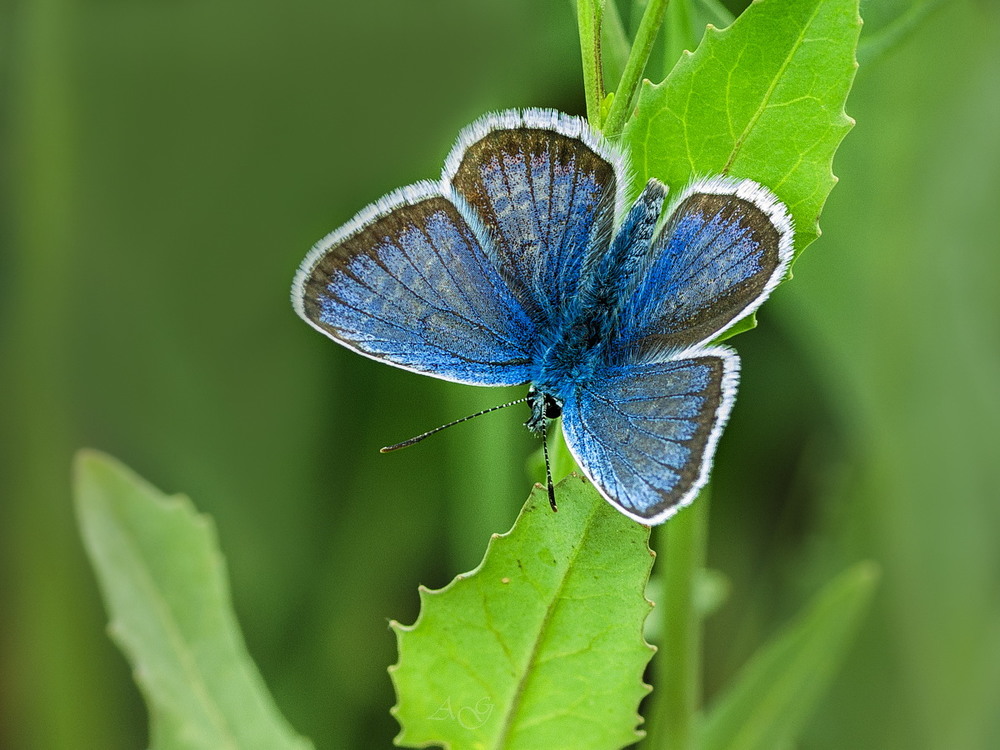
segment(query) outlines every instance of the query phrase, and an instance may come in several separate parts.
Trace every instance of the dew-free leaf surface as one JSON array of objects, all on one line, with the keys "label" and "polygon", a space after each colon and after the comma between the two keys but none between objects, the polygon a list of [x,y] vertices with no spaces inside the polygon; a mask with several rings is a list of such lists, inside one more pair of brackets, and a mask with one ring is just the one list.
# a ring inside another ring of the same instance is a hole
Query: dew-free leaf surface
[{"label": "dew-free leaf surface", "polygon": [[197,513],[187,497],[164,495],[114,459],[95,452],[80,452],[75,463],[75,504],[86,550],[96,571],[110,617],[110,631],[132,666],[135,678],[146,699],[150,717],[150,747],[154,750],[307,750],[312,744],[295,734],[278,711],[246,649],[232,610],[225,566],[211,519]]},{"label": "dew-free leaf surface", "polygon": [[392,625],[398,636],[399,662],[390,670],[399,701],[393,711],[403,728],[396,743],[407,746],[443,745],[452,749],[545,750],[563,747],[590,750],[618,748],[637,741],[638,703],[649,690],[641,676],[654,650],[642,638],[643,623],[652,605],[643,596],[653,557],[648,547],[649,529],[616,512],[586,481],[573,475],[557,485],[558,513],[551,513],[544,489],[535,488],[510,532],[492,538],[481,566],[437,591],[420,589],[421,611],[414,626]]},{"label": "dew-free leaf surface", "polygon": [[869,562],[861,562],[844,572],[828,584],[786,628],[756,653],[707,715],[699,747],[703,750],[771,750],[777,747],[790,747],[836,673],[866,614],[879,576],[877,567]]}]

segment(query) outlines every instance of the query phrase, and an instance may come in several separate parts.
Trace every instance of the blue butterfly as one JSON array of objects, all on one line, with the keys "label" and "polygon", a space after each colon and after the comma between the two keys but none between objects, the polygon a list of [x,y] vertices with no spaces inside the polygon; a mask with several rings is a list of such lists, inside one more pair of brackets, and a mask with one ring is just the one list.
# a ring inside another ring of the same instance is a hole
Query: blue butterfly
[{"label": "blue butterfly", "polygon": [[632,205],[625,204],[630,175],[626,156],[580,119],[546,109],[492,113],[465,128],[448,157],[440,181],[423,181],[395,191],[367,208],[314,246],[296,274],[292,294],[295,311],[313,327],[359,354],[405,369],[456,382],[484,386],[528,384],[529,429],[543,437],[549,420],[561,416],[566,443],[582,470],[612,506],[643,524],[660,523],[691,502],[707,480],[716,445],[733,405],[740,369],[736,352],[710,342],[761,305],[786,272],[792,256],[793,228],[788,210],[771,192],[753,181],[717,176],[693,181],[664,213],[667,187],[652,178]]}]

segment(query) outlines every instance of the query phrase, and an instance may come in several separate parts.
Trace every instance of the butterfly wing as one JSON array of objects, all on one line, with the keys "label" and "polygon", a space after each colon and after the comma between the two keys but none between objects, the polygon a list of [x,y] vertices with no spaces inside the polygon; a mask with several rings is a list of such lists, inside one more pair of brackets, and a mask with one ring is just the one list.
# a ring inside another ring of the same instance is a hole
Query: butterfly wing
[{"label": "butterfly wing", "polygon": [[609,368],[584,385],[577,387],[563,403],[563,427],[568,446],[582,469],[607,500],[631,518],[645,524],[658,524],[692,501],[707,480],[716,444],[731,410],[738,380],[739,358],[725,346],[694,349],[671,360],[644,362]]},{"label": "butterfly wing", "polygon": [[624,214],[625,157],[580,119],[549,110],[507,111],[485,117],[464,130],[445,165],[444,179],[451,182],[485,224],[497,253],[498,265],[521,304],[540,325],[555,321],[567,298],[575,294],[586,255],[607,250],[616,217]]},{"label": "butterfly wing", "polygon": [[447,183],[424,182],[399,190],[365,209],[349,223],[317,244],[304,261],[294,281],[292,296],[295,309],[310,325],[352,350],[388,364],[453,381],[479,385],[506,385],[527,382],[530,350],[535,328],[496,267],[484,229]]},{"label": "butterfly wing", "polygon": [[681,194],[652,246],[651,264],[635,292],[624,304],[621,344],[645,351],[678,351],[711,340],[745,316],[756,310],[785,275],[792,256],[793,240],[792,220],[783,204],[765,188],[752,181],[715,177],[695,182]]}]

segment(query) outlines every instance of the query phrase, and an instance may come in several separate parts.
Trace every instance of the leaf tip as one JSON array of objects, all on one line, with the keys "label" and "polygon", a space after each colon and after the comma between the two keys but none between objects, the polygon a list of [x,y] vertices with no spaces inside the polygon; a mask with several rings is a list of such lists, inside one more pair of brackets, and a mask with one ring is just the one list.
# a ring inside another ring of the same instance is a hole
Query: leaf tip
[{"label": "leaf tip", "polygon": [[74,472],[77,474],[105,457],[105,454],[91,448],[81,448],[74,453],[73,462]]},{"label": "leaf tip", "polygon": [[106,483],[106,475],[113,474],[121,474],[127,470],[113,458],[107,454],[92,448],[82,448],[77,451],[73,457],[72,464],[72,474],[74,493],[79,504],[85,494],[84,488],[89,487],[96,482]]}]

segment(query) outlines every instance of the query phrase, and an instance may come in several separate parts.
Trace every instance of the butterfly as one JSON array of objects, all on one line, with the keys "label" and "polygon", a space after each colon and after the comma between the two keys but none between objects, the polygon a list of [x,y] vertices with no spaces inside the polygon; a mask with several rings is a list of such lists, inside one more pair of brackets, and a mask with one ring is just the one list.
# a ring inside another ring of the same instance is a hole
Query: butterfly
[{"label": "butterfly", "polygon": [[381,198],[315,245],[298,269],[291,292],[295,310],[311,326],[355,352],[396,367],[460,383],[484,386],[530,385],[524,401],[530,406],[529,430],[544,437],[549,421],[560,416],[567,445],[583,472],[615,508],[645,525],[658,524],[692,501],[708,478],[716,445],[733,407],[741,363],[734,350],[711,342],[762,304],[785,274],[793,254],[793,224],[787,208],[767,189],[752,180],[715,176],[694,180],[663,211],[668,188],[652,178],[629,205],[630,170],[627,155],[580,119],[547,109],[488,114],[463,130],[447,158],[439,181],[420,181]]}]

